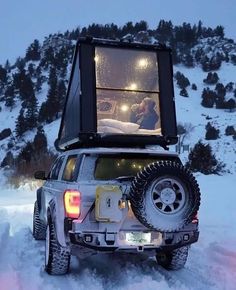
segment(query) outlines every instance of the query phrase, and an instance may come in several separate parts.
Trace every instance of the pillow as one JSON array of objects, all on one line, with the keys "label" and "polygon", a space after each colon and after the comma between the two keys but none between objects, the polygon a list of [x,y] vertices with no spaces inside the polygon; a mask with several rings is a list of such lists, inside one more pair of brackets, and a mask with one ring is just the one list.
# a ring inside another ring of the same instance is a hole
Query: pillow
[{"label": "pillow", "polygon": [[97,131],[99,133],[113,133],[120,134],[124,134],[124,132],[116,128],[111,127],[107,126],[98,126]]},{"label": "pillow", "polygon": [[118,120],[110,119],[102,119],[98,121],[98,126],[106,126],[115,128],[120,130],[124,133],[128,133],[127,134],[136,132],[139,128],[139,125],[135,123],[127,122],[123,122]]}]

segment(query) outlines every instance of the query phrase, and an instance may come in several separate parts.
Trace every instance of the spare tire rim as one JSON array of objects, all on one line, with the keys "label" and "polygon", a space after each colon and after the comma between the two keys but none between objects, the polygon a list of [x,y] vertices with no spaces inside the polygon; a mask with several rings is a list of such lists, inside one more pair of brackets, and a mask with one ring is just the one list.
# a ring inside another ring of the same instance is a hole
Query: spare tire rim
[{"label": "spare tire rim", "polygon": [[175,213],[179,211],[183,208],[186,201],[186,193],[183,187],[180,182],[173,178],[161,178],[156,181],[153,185],[151,189],[151,195],[153,203],[156,209],[161,212],[165,214],[171,214]]}]

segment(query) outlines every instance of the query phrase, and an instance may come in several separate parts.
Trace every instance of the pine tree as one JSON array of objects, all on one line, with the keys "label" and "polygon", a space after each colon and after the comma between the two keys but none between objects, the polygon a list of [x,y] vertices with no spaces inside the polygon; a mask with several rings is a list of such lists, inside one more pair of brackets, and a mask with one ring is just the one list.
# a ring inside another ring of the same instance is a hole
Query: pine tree
[{"label": "pine tree", "polygon": [[18,57],[15,63],[15,65],[18,69],[20,71],[24,70],[25,66],[25,59],[24,58]]},{"label": "pine tree", "polygon": [[26,61],[31,61],[29,60],[36,61],[40,60],[40,51],[41,47],[39,42],[36,38],[33,43],[29,46],[26,52],[26,56],[25,57]]},{"label": "pine tree", "polygon": [[27,128],[24,114],[24,110],[25,109],[21,108],[20,112],[16,121],[16,129],[15,127],[16,136],[17,138],[21,138],[23,135],[27,130]]},{"label": "pine tree", "polygon": [[67,92],[64,80],[60,80],[58,83],[57,93],[58,95],[60,106],[59,110],[62,111],[62,109],[63,109],[66,97],[66,92]]},{"label": "pine tree", "polygon": [[38,66],[35,71],[36,82],[35,86],[35,90],[38,92],[40,92],[42,88],[42,85],[44,81],[44,77],[43,77],[41,68],[42,67]]},{"label": "pine tree", "polygon": [[47,96],[47,100],[42,105],[39,112],[39,119],[41,122],[45,122],[49,123],[56,119],[58,116],[60,109],[60,96],[58,95],[57,78],[56,69],[52,66],[50,69],[48,84],[49,84],[49,88]]},{"label": "pine tree", "polygon": [[11,66],[9,61],[8,58],[4,66],[4,67],[8,73],[10,72],[11,68]]},{"label": "pine tree", "polygon": [[35,73],[35,65],[32,63],[31,62],[28,66],[28,70],[30,77],[33,77]]},{"label": "pine tree", "polygon": [[38,104],[35,95],[32,95],[30,99],[31,100],[26,102],[25,101],[24,106],[26,110],[25,117],[25,121],[27,130],[30,130],[36,127],[37,125],[38,116],[37,112],[37,108]]},{"label": "pine tree", "polygon": [[5,103],[5,105],[11,109],[11,111],[15,104],[15,98],[14,87],[15,86],[11,85],[7,87],[5,91],[4,97]]},{"label": "pine tree", "polygon": [[42,126],[40,126],[39,128],[38,126],[37,132],[34,138],[33,145],[35,150],[39,155],[39,153],[43,153],[47,152],[47,138],[44,131]]},{"label": "pine tree", "polygon": [[186,163],[186,167],[193,171],[194,172],[200,172],[207,175],[210,174],[219,174],[222,170],[224,168],[224,164],[218,161],[217,160],[214,154],[213,154],[211,146],[208,144],[204,144],[200,141],[199,141],[190,152],[189,156],[188,157],[189,161]]},{"label": "pine tree", "polygon": [[25,103],[31,102],[31,99],[32,101],[35,95],[34,92],[34,84],[29,74],[25,74],[23,75],[22,76],[21,81],[19,89],[19,93],[22,101],[23,101],[23,107]]},{"label": "pine tree", "polygon": [[13,168],[14,163],[14,159],[13,155],[11,151],[8,151],[6,155],[1,163],[1,167],[5,167],[7,166],[11,168],[12,166]]},{"label": "pine tree", "polygon": [[7,70],[3,67],[0,65],[0,86],[2,84],[6,84],[7,82]]}]

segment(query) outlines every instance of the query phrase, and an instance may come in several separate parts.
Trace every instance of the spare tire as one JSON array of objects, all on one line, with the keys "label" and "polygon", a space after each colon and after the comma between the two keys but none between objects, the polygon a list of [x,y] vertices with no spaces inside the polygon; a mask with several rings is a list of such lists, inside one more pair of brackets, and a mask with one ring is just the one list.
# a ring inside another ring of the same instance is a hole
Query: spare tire
[{"label": "spare tire", "polygon": [[159,231],[168,232],[179,230],[192,221],[198,210],[200,205],[200,192],[198,184],[192,173],[181,164],[171,161],[159,161],[149,165],[140,171],[135,178],[131,185],[130,198],[131,207],[137,219],[145,226],[151,229]]}]

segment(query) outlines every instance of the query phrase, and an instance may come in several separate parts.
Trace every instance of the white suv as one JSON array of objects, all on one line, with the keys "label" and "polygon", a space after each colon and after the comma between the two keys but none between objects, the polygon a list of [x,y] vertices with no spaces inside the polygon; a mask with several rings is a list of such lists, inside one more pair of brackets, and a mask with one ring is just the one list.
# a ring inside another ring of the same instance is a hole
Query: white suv
[{"label": "white suv", "polygon": [[35,172],[35,178],[45,180],[44,185],[37,190],[33,221],[33,235],[36,240],[46,239],[45,262],[45,269],[50,274],[63,274],[68,273],[71,255],[75,255],[82,259],[96,253],[130,252],[137,253],[144,252],[151,256],[156,256],[158,263],[167,269],[179,269],[184,266],[187,259],[189,245],[197,241],[199,235],[197,213],[200,203],[200,194],[198,185],[191,172],[184,168],[177,155],[163,150],[115,148],[87,148],[66,151],[58,157],[47,178],[44,171]]}]

